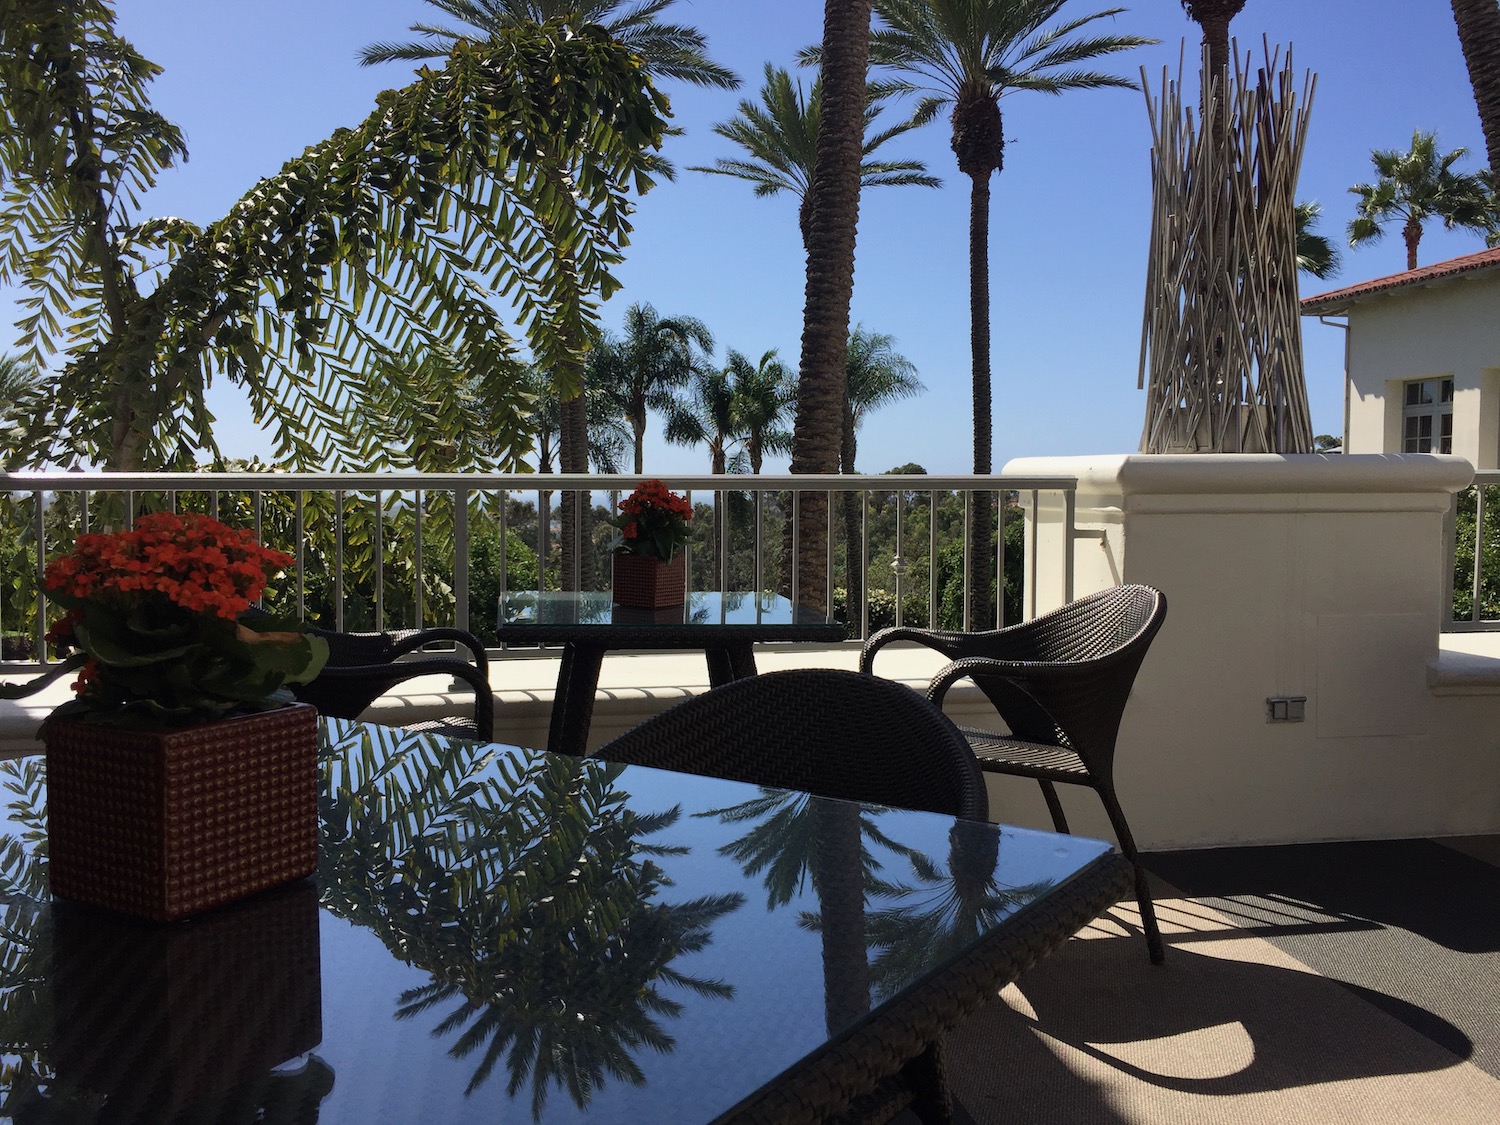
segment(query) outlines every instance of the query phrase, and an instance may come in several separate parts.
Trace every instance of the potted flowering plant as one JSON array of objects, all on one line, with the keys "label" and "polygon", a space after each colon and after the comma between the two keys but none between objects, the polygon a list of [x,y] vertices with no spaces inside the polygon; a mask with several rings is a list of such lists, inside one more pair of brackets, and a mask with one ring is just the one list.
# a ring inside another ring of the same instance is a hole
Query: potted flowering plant
[{"label": "potted flowering plant", "polygon": [[159,513],[141,517],[131,531],[80,535],[71,550],[48,563],[43,582],[50,598],[67,612],[49,629],[47,640],[73,652],[45,677],[3,693],[14,698],[74,670],[76,698],[58,707],[51,718],[127,727],[175,727],[280,707],[293,701],[283,684],[308,682],[322,669],[328,654],[326,642],[267,616],[241,620],[241,615],[261,596],[270,578],[293,563],[291,556],[258,545],[251,533],[232,529],[203,515]]},{"label": "potted flowering plant", "polygon": [[613,599],[622,605],[646,608],[680,605],[686,600],[685,556],[680,550],[690,538],[688,522],[692,517],[692,506],[684,497],[673,493],[659,480],[645,480],[619,502],[620,514],[607,521],[620,532],[613,543]]},{"label": "potted flowering plant", "polygon": [[327,642],[270,618],[241,619],[275,574],[293,563],[289,556],[260,546],[253,536],[201,515],[161,513],[141,517],[129,531],[80,535],[71,550],[48,563],[43,580],[50,597],[66,611],[47,634],[52,642],[75,651],[46,676],[0,694],[17,698],[72,670],[76,698],[58,707],[41,727],[47,753],[49,873],[53,893],[160,920],[175,919],[311,873],[316,864],[317,737],[315,709],[293,701],[283,684],[312,680],[327,659]]}]

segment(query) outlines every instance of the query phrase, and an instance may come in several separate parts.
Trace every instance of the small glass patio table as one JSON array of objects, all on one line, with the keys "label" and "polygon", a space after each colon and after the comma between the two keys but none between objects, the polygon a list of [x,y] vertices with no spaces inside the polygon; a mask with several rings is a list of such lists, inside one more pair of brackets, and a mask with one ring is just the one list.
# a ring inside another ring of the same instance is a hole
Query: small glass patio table
[{"label": "small glass patio table", "polygon": [[577,1123],[817,1122],[889,1086],[967,1012],[1129,890],[1129,866],[1103,842],[821,799],[800,793],[326,719],[320,753],[321,852],[316,876],[175,924],[155,925],[76,903],[48,900],[43,758],[0,762],[9,805],[0,829],[6,892],[0,945],[6,1073],[0,1113],[7,1121],[110,1125],[261,1121],[271,1125]]},{"label": "small glass patio table", "polygon": [[773,594],[693,592],[684,605],[662,609],[637,609],[614,604],[609,593],[526,592],[501,595],[496,632],[501,644],[559,644],[563,646],[546,747],[551,751],[581,755],[585,753],[601,665],[606,652],[625,650],[702,650],[705,654],[711,687],[756,674],[753,645],[768,642],[839,642],[847,638],[845,625],[794,606],[786,597]]}]

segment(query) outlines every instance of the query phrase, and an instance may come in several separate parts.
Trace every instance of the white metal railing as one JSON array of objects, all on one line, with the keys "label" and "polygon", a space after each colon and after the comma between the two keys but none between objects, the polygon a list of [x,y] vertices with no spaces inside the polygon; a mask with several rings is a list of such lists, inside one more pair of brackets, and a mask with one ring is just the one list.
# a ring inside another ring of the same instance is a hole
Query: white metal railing
[{"label": "white metal railing", "polygon": [[[610,512],[619,493],[635,487],[637,476],[597,474],[201,473],[0,472],[0,635],[23,623],[37,660],[45,660],[46,599],[40,578],[47,559],[66,547],[72,535],[107,526],[127,526],[140,511],[157,508],[203,510],[227,523],[252,527],[264,543],[293,555],[295,567],[282,609],[307,618],[309,582],[317,582],[332,611],[319,622],[336,629],[415,627],[447,623],[470,629],[477,517],[498,534],[500,588],[510,589],[507,557],[513,499],[535,497],[537,588],[558,577],[549,557],[556,542],[554,493],[606,494]],[[1027,537],[1026,587],[1041,567],[1058,567],[1066,597],[1073,593],[1074,477],[879,475],[675,475],[660,476],[669,487],[717,510],[735,493],[753,514],[748,531],[724,518],[725,539],[706,544],[718,555],[719,573],[696,580],[691,547],[688,561],[691,588],[797,589],[796,513],[811,492],[828,496],[827,604],[835,605],[833,549],[842,521],[840,495],[859,494],[859,562],[863,562],[860,605],[844,607],[854,636],[866,636],[871,626],[872,581],[886,565],[894,583],[894,620],[902,623],[915,566],[927,557],[926,618],[939,620],[939,509],[965,525],[976,495],[1035,510],[1043,493],[1061,494],[1065,515],[1060,557],[1038,558],[1035,537]],[[970,558],[966,536],[947,527],[947,536],[963,544],[962,573],[965,590],[980,572],[998,575],[994,625],[1004,624],[1007,557],[1002,522],[988,566]],[[871,504],[894,504],[894,541],[872,542]],[[599,542],[589,543],[598,588],[609,579]],[[965,629],[991,627],[969,619],[968,597],[963,598],[962,620],[948,623]],[[792,514],[789,555],[782,540],[787,496]],[[926,543],[909,526],[920,519],[925,497]],[[889,563],[876,566],[871,551],[888,552]],[[584,543],[574,542],[574,562],[585,557]],[[790,576],[771,560],[789,559]],[[1035,606],[1023,601],[1022,616],[1032,616]],[[359,591],[349,576],[359,567]]]},{"label": "white metal railing", "polygon": [[1446,551],[1444,631],[1500,631],[1500,565],[1486,567],[1485,545],[1490,542],[1500,556],[1500,537],[1494,524],[1493,506],[1500,503],[1500,470],[1475,471],[1473,485],[1454,495],[1446,525]]}]

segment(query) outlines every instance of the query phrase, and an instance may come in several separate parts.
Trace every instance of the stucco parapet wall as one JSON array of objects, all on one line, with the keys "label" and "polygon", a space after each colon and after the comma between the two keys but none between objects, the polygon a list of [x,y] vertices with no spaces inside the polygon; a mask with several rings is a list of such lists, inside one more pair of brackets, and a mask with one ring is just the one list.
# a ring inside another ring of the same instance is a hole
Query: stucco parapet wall
[{"label": "stucco parapet wall", "polygon": [[1090,456],[1017,458],[1004,465],[1003,474],[1017,476],[1066,475],[1078,479],[1077,502],[1080,508],[1122,508],[1132,511],[1195,511],[1446,510],[1450,495],[1473,482],[1474,468],[1464,457],[1429,454],[1119,454]]}]

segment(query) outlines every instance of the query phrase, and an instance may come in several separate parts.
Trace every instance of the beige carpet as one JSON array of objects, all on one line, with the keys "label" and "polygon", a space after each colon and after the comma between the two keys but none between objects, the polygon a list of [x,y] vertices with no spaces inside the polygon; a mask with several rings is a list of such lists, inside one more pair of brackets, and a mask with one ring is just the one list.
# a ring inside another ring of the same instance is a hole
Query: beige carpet
[{"label": "beige carpet", "polygon": [[[1122,906],[1067,944],[954,1033],[948,1043],[949,1080],[965,1121],[1077,1125],[1177,1125],[1338,1123],[1342,1125],[1494,1125],[1500,1121],[1500,1079],[1414,1028],[1442,1020],[1431,1012],[1391,1013],[1392,998],[1381,995],[1378,1008],[1349,986],[1318,974],[1277,946],[1235,925],[1222,913],[1163,888],[1158,908],[1169,948],[1166,966],[1149,965],[1142,939],[1133,931],[1134,905]],[[1463,1035],[1449,1035],[1445,1043],[1469,1044]]]}]

